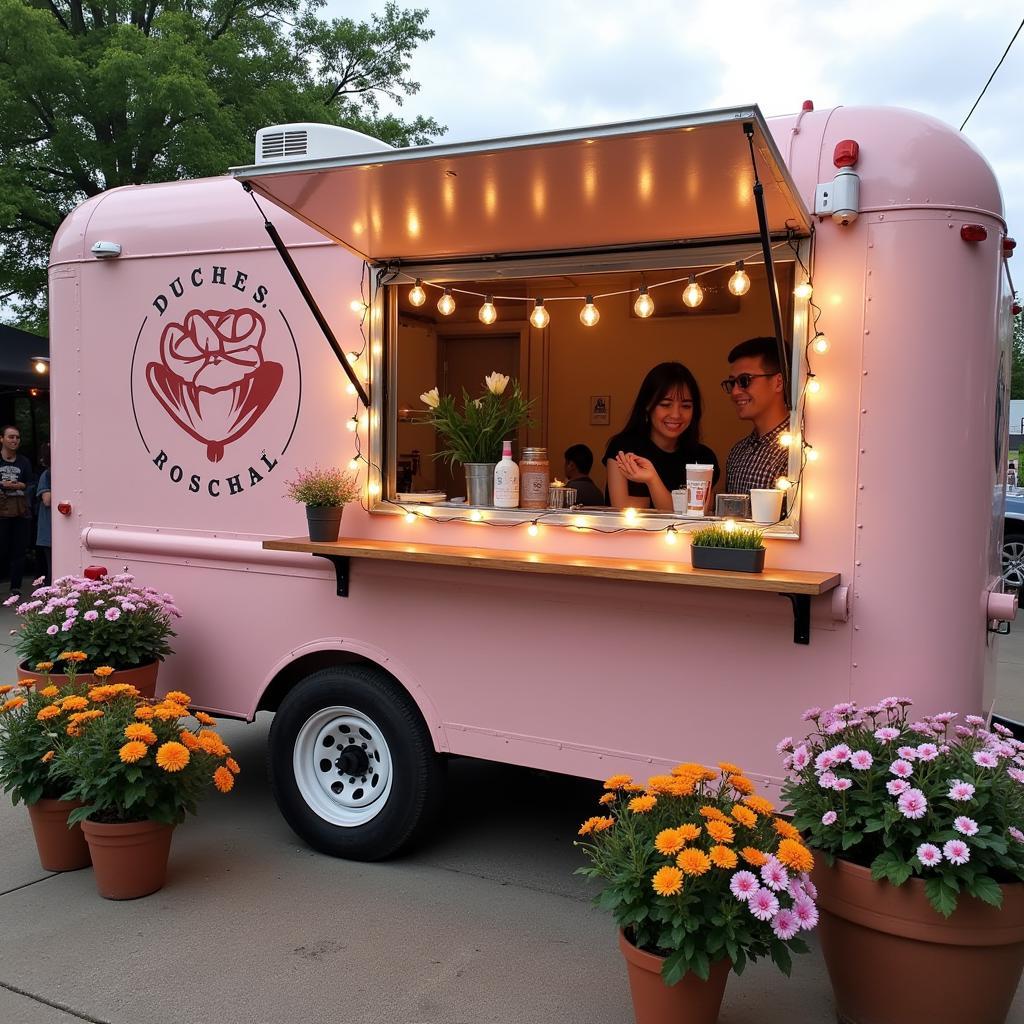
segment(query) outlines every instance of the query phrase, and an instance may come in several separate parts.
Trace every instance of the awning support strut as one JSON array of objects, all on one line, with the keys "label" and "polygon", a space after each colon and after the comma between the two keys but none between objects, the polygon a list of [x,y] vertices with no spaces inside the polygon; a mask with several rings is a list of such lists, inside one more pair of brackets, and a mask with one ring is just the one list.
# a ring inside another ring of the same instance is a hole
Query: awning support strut
[{"label": "awning support strut", "polygon": [[766,276],[779,361],[784,383],[784,391],[787,407],[791,408],[790,367],[789,355],[783,331],[777,280],[775,275],[771,242],[767,221],[762,184],[759,179],[753,142],[754,126],[752,122],[745,122],[742,127],[748,142],[754,178],[753,194],[756,208]]},{"label": "awning support strut", "polygon": [[264,220],[264,227],[305,301],[364,406],[368,408],[370,404],[370,399],[362,383],[358,378],[348,360],[346,355],[295,264],[275,227],[263,213],[248,182],[243,182],[243,188],[251,194]]}]

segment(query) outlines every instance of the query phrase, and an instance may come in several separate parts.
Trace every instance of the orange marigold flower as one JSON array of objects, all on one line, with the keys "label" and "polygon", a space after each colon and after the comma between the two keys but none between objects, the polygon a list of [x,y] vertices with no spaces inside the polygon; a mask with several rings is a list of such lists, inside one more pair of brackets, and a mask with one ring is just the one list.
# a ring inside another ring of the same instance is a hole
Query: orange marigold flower
[{"label": "orange marigold flower", "polygon": [[97,709],[93,709],[75,713],[69,716],[69,721],[76,725],[104,716],[104,711]]},{"label": "orange marigold flower", "polygon": [[584,836],[591,834],[595,829],[597,823],[603,820],[600,816],[595,816],[587,819],[580,827],[577,835]]},{"label": "orange marigold flower", "polygon": [[224,766],[219,766],[214,772],[213,777],[213,781],[216,788],[222,793],[227,793],[234,787],[234,777],[230,771]]},{"label": "orange marigold flower", "polygon": [[141,741],[147,744],[152,744],[157,742],[158,738],[153,729],[148,725],[141,722],[129,724],[124,730],[124,734],[127,739]]},{"label": "orange marigold flower", "polygon": [[616,774],[607,779],[604,783],[604,788],[608,790],[616,790],[621,789],[632,783],[632,777],[624,774]]},{"label": "orange marigold flower", "polygon": [[605,816],[598,819],[594,827],[594,832],[602,832],[611,828],[615,823],[615,819],[609,816]]},{"label": "orange marigold flower", "polygon": [[598,803],[602,805],[607,805],[613,803],[616,799],[615,792],[609,792],[604,794],[599,798]]},{"label": "orange marigold flower", "polygon": [[217,724],[215,718],[201,711],[194,712],[194,717],[202,724],[210,726],[214,726]]},{"label": "orange marigold flower", "polygon": [[231,752],[229,747],[225,744],[218,734],[206,729],[198,731],[197,740],[200,749],[207,753],[217,757],[225,757]]},{"label": "orange marigold flower", "polygon": [[671,866],[664,866],[657,870],[652,878],[652,889],[660,896],[673,896],[679,893],[683,887],[683,874],[679,869]]},{"label": "orange marigold flower", "polygon": [[740,804],[735,804],[731,811],[732,816],[738,823],[747,827],[755,827],[757,820],[757,816],[752,810]]},{"label": "orange marigold flower", "polygon": [[633,783],[629,783],[621,787],[624,792],[631,793],[643,793],[645,788],[641,785]]},{"label": "orange marigold flower", "polygon": [[722,821],[727,821],[727,817],[719,808],[708,805],[700,808],[699,813],[704,817],[708,819]]},{"label": "orange marigold flower", "polygon": [[81,651],[67,651],[59,654],[57,660],[62,661],[69,661],[77,663],[84,662],[88,657],[86,653]]},{"label": "orange marigold flower", "polygon": [[42,696],[50,698],[58,696],[60,691],[56,685],[51,684],[37,691]]},{"label": "orange marigold flower", "polygon": [[693,847],[689,847],[682,850],[676,858],[676,864],[685,874],[697,876],[702,875],[710,870],[711,862],[708,856],[702,851]]},{"label": "orange marigold flower", "polygon": [[153,707],[153,717],[163,720],[171,721],[176,720],[188,714],[187,708],[179,704],[164,702]]},{"label": "orange marigold flower", "polygon": [[766,799],[757,795],[749,795],[744,798],[742,802],[748,807],[760,814],[765,815],[771,814],[774,809],[774,805]]},{"label": "orange marigold flower", "polygon": [[104,665],[93,669],[93,675],[99,678],[106,678],[115,672],[114,668],[108,665]]},{"label": "orange marigold flower", "polygon": [[156,761],[159,766],[166,771],[173,773],[181,770],[187,766],[190,760],[190,754],[187,748],[179,742],[170,741],[162,744],[157,750]]},{"label": "orange marigold flower", "polygon": [[763,866],[767,860],[766,854],[750,846],[743,848],[740,852],[741,857],[749,864],[756,867]]},{"label": "orange marigold flower", "polygon": [[742,769],[734,764],[727,762],[719,762],[718,765],[719,769],[724,773],[730,775],[742,775]]},{"label": "orange marigold flower", "polygon": [[773,823],[774,829],[778,834],[786,839],[792,840],[797,842],[801,842],[801,833],[789,822],[780,818],[774,818]]},{"label": "orange marigold flower", "polygon": [[0,685],[0,696],[1,696],[13,690],[13,685],[7,684],[3,685]]},{"label": "orange marigold flower", "polygon": [[676,779],[669,775],[656,775],[649,778],[647,784],[647,792],[657,794],[671,794],[673,788],[676,783]]},{"label": "orange marigold flower", "polygon": [[715,819],[707,821],[706,829],[709,835],[719,843],[732,843],[735,839],[735,834],[733,828],[725,822]]},{"label": "orange marigold flower", "polygon": [[146,744],[138,740],[131,740],[123,745],[119,751],[120,760],[124,763],[129,764],[137,762],[147,754],[148,748]]},{"label": "orange marigold flower", "polygon": [[685,841],[691,841],[697,838],[701,833],[701,827],[695,824],[690,823],[686,823],[678,827],[677,831]]},{"label": "orange marigold flower", "polygon": [[675,776],[700,776],[704,770],[704,766],[696,763],[682,763],[677,765],[671,770],[671,774]]},{"label": "orange marigold flower", "polygon": [[234,758],[228,757],[225,761],[225,765],[232,773],[236,775],[240,773],[240,766]]},{"label": "orange marigold flower", "polygon": [[36,663],[35,670],[39,672],[49,672],[53,668],[54,664],[52,661],[41,661]]},{"label": "orange marigold flower", "polygon": [[114,687],[109,685],[93,686],[88,692],[88,699],[94,702],[99,703],[107,701],[116,695]]},{"label": "orange marigold flower", "polygon": [[65,729],[67,735],[73,737],[79,737],[81,734],[81,729],[79,724],[73,722],[67,726],[66,731]]},{"label": "orange marigold flower", "polygon": [[187,706],[191,704],[192,700],[190,696],[182,691],[173,690],[164,695],[164,702]]},{"label": "orange marigold flower", "polygon": [[52,760],[55,755],[55,750],[49,750],[43,755],[41,759],[42,763],[48,763]]},{"label": "orange marigold flower", "polygon": [[657,804],[657,798],[652,795],[643,795],[635,797],[629,801],[628,809],[635,813],[646,813],[652,810]]},{"label": "orange marigold flower", "polygon": [[667,856],[677,853],[685,845],[685,841],[676,828],[667,828],[658,833],[654,841],[655,849],[660,853]]},{"label": "orange marigold flower", "polygon": [[780,843],[776,856],[778,860],[788,867],[796,871],[805,872],[811,871],[814,866],[814,858],[810,851],[801,843],[789,838],[784,838]]},{"label": "orange marigold flower", "polygon": [[714,845],[709,852],[710,859],[713,865],[717,867],[729,869],[735,868],[738,863],[738,858],[736,852],[725,845]]},{"label": "orange marigold flower", "polygon": [[59,716],[62,712],[61,707],[52,704],[44,707],[36,714],[36,719],[42,721]]},{"label": "orange marigold flower", "polygon": [[6,712],[25,704],[28,700],[23,696],[16,696],[11,698],[10,698],[1,705],[0,706],[0,712]]},{"label": "orange marigold flower", "polygon": [[684,797],[692,795],[696,786],[696,780],[683,777],[678,777],[673,779],[673,785],[669,791],[671,795],[679,797]]},{"label": "orange marigold flower", "polygon": [[115,684],[110,684],[109,688],[114,694],[119,695],[124,694],[134,696],[139,696],[139,691],[134,685],[126,683],[117,683]]},{"label": "orange marigold flower", "polygon": [[62,705],[64,710],[69,711],[77,711],[86,708],[89,702],[85,697],[73,694],[63,698]]},{"label": "orange marigold flower", "polygon": [[739,793],[747,795],[753,794],[754,790],[754,784],[748,779],[741,775],[730,775],[727,780],[730,786]]},{"label": "orange marigold flower", "polygon": [[134,716],[141,720],[147,721],[153,719],[153,710],[152,706],[146,705],[141,705],[135,709]]},{"label": "orange marigold flower", "polygon": [[180,734],[180,741],[191,751],[200,749],[199,741],[194,734],[187,730],[182,730]]}]

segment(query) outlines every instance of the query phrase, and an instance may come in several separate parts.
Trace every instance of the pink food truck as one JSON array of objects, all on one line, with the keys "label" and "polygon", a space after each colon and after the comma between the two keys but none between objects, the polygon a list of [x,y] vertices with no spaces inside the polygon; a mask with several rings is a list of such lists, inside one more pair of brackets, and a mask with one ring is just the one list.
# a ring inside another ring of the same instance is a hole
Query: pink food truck
[{"label": "pink food truck", "polygon": [[[441,802],[446,759],[457,754],[598,779],[619,771],[644,776],[679,760],[740,762],[769,791],[780,782],[775,744],[806,706],[906,692],[928,710],[990,711],[997,637],[1017,612],[1000,579],[1012,289],[1000,192],[989,165],[962,135],[926,115],[885,107],[814,110],[809,102],[798,115],[767,119],[753,106],[494,140],[398,149],[339,127],[299,123],[260,130],[254,164],[212,179],[115,189],[80,205],[58,231],[50,267],[57,574],[105,564],[173,593],[186,615],[160,687],[185,689],[210,713],[248,720],[273,710],[269,757],[274,794],[292,829],[320,851],[356,858],[384,858],[416,838]],[[464,470],[432,457],[440,447],[421,395],[479,393],[492,370],[515,379],[532,403],[532,423],[514,436],[516,458],[560,476],[564,450],[585,444],[603,491],[605,446],[624,425],[644,375],[659,363],[684,362],[700,387],[702,441],[725,471],[728,452],[752,432],[727,388],[733,346],[756,337],[774,339],[789,422],[782,433],[784,512],[765,532],[766,568],[757,573],[693,569],[688,533],[709,522],[672,509],[583,506],[512,509],[468,503]],[[302,507],[285,500],[285,480],[312,464],[358,471],[362,498],[346,507],[338,542],[307,541]]]}]

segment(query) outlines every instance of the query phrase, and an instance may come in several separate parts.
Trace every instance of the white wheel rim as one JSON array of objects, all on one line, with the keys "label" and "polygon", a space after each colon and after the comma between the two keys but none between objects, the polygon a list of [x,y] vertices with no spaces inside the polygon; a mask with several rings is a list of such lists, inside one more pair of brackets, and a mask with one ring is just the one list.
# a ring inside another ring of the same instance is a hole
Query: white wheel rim
[{"label": "white wheel rim", "polygon": [[349,707],[333,706],[321,710],[309,718],[299,731],[293,750],[293,772],[299,791],[307,805],[324,820],[339,827],[355,827],[370,821],[382,810],[390,793],[392,781],[392,763],[390,751],[382,732],[375,722],[362,712]]}]

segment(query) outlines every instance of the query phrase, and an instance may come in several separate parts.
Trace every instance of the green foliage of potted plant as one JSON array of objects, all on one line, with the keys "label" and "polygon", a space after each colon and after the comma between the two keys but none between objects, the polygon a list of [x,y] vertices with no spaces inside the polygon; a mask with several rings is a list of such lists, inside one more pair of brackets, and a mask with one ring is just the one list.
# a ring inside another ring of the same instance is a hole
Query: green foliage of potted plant
[{"label": "green foliage of potted plant", "polygon": [[[171,595],[137,585],[133,576],[127,573],[97,580],[67,576],[34,590],[29,600],[17,605],[16,612],[22,621],[15,640],[15,648],[21,659],[18,678],[42,682],[43,674],[34,669],[40,662],[50,667],[43,671],[50,673],[62,652],[76,651],[86,655],[76,664],[81,682],[92,682],[89,674],[95,665],[111,666],[118,674],[116,681],[130,683],[146,695],[153,695],[159,663],[172,652],[169,642],[175,635],[170,622],[182,616]],[[63,683],[54,673],[54,682]],[[18,598],[4,602],[10,606]]]},{"label": "green foliage of potted plant", "polygon": [[578,844],[593,864],[577,872],[604,882],[596,904],[612,912],[620,929],[620,947],[627,960],[637,1024],[659,1024],[663,1021],[714,1022],[717,1018],[730,968],[741,974],[747,963],[767,956],[788,975],[792,952],[807,952],[799,933],[814,927],[818,918],[808,874],[814,859],[791,824],[774,815],[772,804],[755,793],[753,785],[734,764],[722,763],[718,771],[695,764],[679,764],[670,775],[654,776],[642,787],[623,774],[608,779],[600,801],[606,813],[582,823]]},{"label": "green foliage of potted plant", "polygon": [[189,695],[174,690],[158,703],[140,698],[132,687],[122,684],[91,686],[86,695],[52,704],[54,720],[62,727],[52,764],[54,775],[67,783],[66,796],[82,803],[69,816],[70,823],[80,822],[90,847],[99,894],[112,899],[136,898],[157,890],[164,884],[172,829],[196,810],[200,798],[212,785],[224,794],[232,790],[239,767],[226,744],[211,727],[215,721],[200,710],[189,714]]},{"label": "green foliage of potted plant", "polygon": [[479,397],[473,398],[463,388],[461,408],[452,395],[440,395],[436,386],[419,397],[429,410],[421,421],[434,427],[442,438],[444,446],[433,457],[447,460],[450,464],[461,463],[466,469],[468,503],[475,505],[493,505],[493,470],[501,456],[502,442],[511,438],[522,426],[529,425],[532,402],[525,399],[517,382],[495,371],[485,377],[484,389]]},{"label": "green foliage of potted plant", "polygon": [[358,499],[360,492],[357,474],[331,467],[326,469],[316,466],[299,470],[295,478],[286,482],[287,497],[305,506],[307,519],[309,539],[313,541],[332,542],[338,539],[344,506],[349,502]]},{"label": "green foliage of potted plant", "polygon": [[788,776],[783,792],[797,826],[825,859],[813,876],[821,892],[822,944],[841,1016],[854,1023],[893,1024],[910,1020],[970,1019],[973,1024],[1000,1024],[1006,1017],[1024,966],[1024,748],[1002,725],[988,730],[982,717],[946,712],[910,721],[911,700],[889,696],[871,707],[845,701],[829,709],[811,708],[803,714],[813,730],[798,744],[788,737],[779,744]]},{"label": "green foliage of potted plant", "polygon": [[763,571],[765,556],[762,531],[756,529],[737,527],[728,524],[724,526],[707,526],[694,531],[691,535],[691,564],[696,568],[725,570],[757,573]]}]

